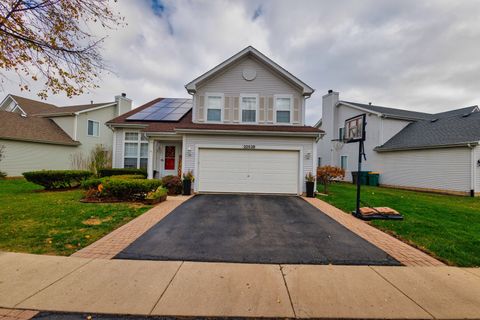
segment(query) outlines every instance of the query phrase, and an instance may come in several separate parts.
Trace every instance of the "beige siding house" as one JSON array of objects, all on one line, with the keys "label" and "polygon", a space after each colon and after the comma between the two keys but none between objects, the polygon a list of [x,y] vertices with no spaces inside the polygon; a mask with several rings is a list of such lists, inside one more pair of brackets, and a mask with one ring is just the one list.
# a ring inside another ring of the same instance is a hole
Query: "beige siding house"
[{"label": "beige siding house", "polygon": [[321,130],[304,124],[305,100],[313,93],[313,89],[252,47],[248,47],[184,86],[192,99],[159,98],[108,122],[114,131],[114,167],[142,167],[147,169],[150,178],[160,178],[166,175],[177,175],[191,170],[195,176],[194,191],[199,192],[279,193],[284,194],[300,194],[305,191],[305,175],[315,171],[316,143],[321,135]]},{"label": "beige siding house", "polygon": [[479,171],[480,167],[480,113],[477,105],[435,114],[424,113],[340,100],[338,93],[332,91],[323,97],[322,119],[315,126],[325,131],[325,137],[317,143],[317,165],[332,165],[342,167],[346,170],[346,181],[352,181],[351,171],[357,171],[358,157],[358,144],[344,144],[342,135],[345,119],[365,113],[367,119],[365,148],[366,156],[362,170],[380,172],[380,185],[411,189],[465,195],[480,195]]},{"label": "beige siding house", "polygon": [[122,95],[117,97],[111,102],[60,107],[50,104],[13,95],[8,95],[0,105],[0,145],[4,146],[5,157],[0,163],[0,171],[6,172],[8,176],[19,176],[26,171],[46,169],[66,169],[75,168],[74,159],[81,157],[86,158],[96,145],[100,145],[106,150],[112,152],[113,131],[104,124],[110,119],[131,110],[131,100]]}]

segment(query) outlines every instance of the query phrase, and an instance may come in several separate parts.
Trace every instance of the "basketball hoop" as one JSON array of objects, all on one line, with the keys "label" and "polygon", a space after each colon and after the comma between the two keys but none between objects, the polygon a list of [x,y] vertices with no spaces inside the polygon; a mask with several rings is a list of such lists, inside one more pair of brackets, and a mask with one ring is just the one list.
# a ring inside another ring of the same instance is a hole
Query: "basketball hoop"
[{"label": "basketball hoop", "polygon": [[345,139],[346,143],[350,143],[354,142],[365,141],[365,133],[366,115],[362,114],[345,120]]}]

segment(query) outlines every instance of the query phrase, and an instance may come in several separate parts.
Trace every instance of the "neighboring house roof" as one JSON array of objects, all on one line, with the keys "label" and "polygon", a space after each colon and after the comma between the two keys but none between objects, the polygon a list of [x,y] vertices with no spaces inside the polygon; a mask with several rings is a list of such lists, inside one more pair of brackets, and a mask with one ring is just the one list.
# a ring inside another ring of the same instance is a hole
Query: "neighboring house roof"
[{"label": "neighboring house roof", "polygon": [[17,104],[25,113],[30,114],[38,114],[46,112],[50,112],[55,110],[58,108],[55,105],[22,97],[15,95],[10,95]]},{"label": "neighboring house roof", "polygon": [[81,144],[78,142],[73,140],[52,120],[40,117],[23,116],[19,113],[3,111],[0,111],[0,139],[15,140],[26,141],[75,146]]},{"label": "neighboring house roof", "polygon": [[472,144],[478,144],[480,141],[480,113],[476,107],[469,107],[448,112],[449,116],[445,116],[446,113],[437,114],[435,119],[412,122],[384,144],[374,149],[378,151],[392,151],[414,149],[434,148],[452,146]]},{"label": "neighboring house roof", "polygon": [[458,115],[465,115],[473,112],[477,112],[479,111],[479,107],[477,106],[468,106],[470,107],[466,107],[458,109],[448,111],[434,114],[432,116],[433,119],[436,119],[448,117]]},{"label": "neighboring house roof", "polygon": [[432,114],[420,112],[411,111],[402,109],[392,108],[368,104],[365,104],[347,101],[339,101],[339,104],[343,104],[350,105],[356,107],[374,112],[382,115],[386,117],[404,119],[409,120],[413,120],[432,119]]},{"label": "neighboring house roof", "polygon": [[279,65],[259,51],[251,46],[249,46],[244,49],[218,65],[185,85],[185,87],[189,93],[194,93],[196,90],[198,84],[212,77],[233,64],[237,61],[249,55],[256,57],[274,70],[279,74],[302,89],[304,96],[310,96],[315,90],[299,79]]},{"label": "neighboring house roof", "polygon": [[44,112],[38,115],[40,115],[46,117],[53,116],[57,116],[72,115],[76,113],[86,111],[104,106],[109,106],[114,104],[117,102],[106,102],[102,103],[97,103],[93,104],[93,103],[81,105],[65,106],[55,108],[55,109],[48,112]]},{"label": "neighboring house roof", "polygon": [[208,124],[192,123],[192,109],[188,112],[178,121],[157,121],[135,120],[128,120],[127,118],[151,106],[165,98],[159,98],[149,102],[144,105],[137,108],[117,117],[107,122],[107,125],[122,127],[129,127],[136,126],[141,127],[143,132],[174,132],[177,130],[193,130],[216,131],[230,131],[275,132],[289,132],[318,133],[322,132],[320,129],[308,126],[266,125],[218,124]]}]

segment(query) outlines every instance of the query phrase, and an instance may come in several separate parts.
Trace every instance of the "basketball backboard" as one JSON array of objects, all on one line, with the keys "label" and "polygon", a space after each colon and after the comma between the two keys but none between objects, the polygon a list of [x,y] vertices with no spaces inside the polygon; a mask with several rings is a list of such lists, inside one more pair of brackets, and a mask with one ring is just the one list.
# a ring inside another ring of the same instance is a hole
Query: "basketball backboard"
[{"label": "basketball backboard", "polygon": [[366,118],[366,114],[362,114],[345,120],[344,133],[344,137],[345,143],[350,143],[354,142],[365,141],[365,130]]}]

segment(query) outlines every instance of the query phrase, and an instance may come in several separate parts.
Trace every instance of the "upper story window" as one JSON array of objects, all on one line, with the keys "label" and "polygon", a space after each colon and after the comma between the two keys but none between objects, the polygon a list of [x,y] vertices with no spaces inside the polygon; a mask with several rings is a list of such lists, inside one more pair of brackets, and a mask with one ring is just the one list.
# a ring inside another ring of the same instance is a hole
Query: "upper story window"
[{"label": "upper story window", "polygon": [[92,120],[88,120],[87,129],[87,135],[89,136],[98,137],[99,135],[99,122],[97,121]]},{"label": "upper story window", "polygon": [[240,97],[241,113],[241,118],[243,123],[256,123],[257,121],[258,100],[258,96],[256,95],[243,95],[243,93]]},{"label": "upper story window", "polygon": [[210,94],[206,95],[206,105],[207,121],[212,122],[221,122],[222,120],[223,99],[223,95],[219,94]]},{"label": "upper story window", "polygon": [[275,98],[275,112],[276,122],[279,123],[291,123],[292,111],[292,100],[293,100],[291,95],[276,95]]}]

